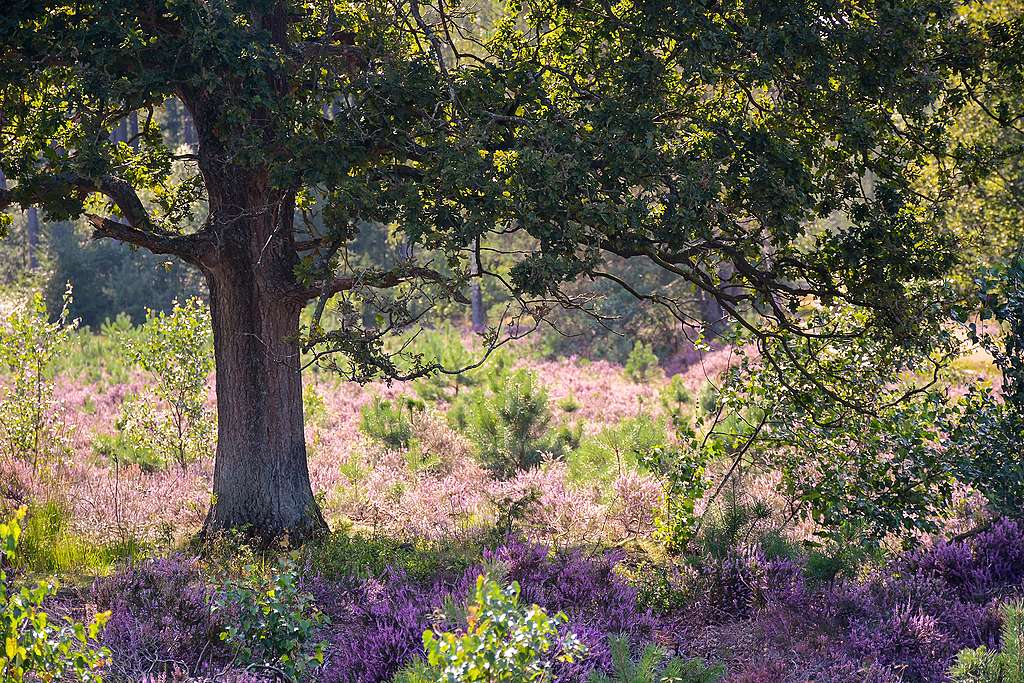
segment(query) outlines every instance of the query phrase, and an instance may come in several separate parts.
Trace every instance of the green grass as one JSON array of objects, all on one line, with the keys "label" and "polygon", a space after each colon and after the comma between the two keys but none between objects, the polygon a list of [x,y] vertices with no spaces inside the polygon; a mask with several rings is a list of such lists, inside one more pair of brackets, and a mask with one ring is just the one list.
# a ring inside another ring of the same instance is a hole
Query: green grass
[{"label": "green grass", "polygon": [[93,576],[109,573],[115,563],[126,560],[133,560],[146,555],[150,549],[138,539],[128,538],[111,544],[97,544],[77,534],[72,527],[70,513],[60,502],[52,501],[30,505],[23,527],[19,543],[17,566],[30,574],[70,576]]}]

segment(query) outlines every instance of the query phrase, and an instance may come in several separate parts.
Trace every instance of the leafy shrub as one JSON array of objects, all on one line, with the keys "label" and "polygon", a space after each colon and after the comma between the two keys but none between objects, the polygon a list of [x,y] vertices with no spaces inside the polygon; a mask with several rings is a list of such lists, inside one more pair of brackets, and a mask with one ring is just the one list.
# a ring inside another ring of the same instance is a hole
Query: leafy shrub
[{"label": "leafy shrub", "polygon": [[401,450],[409,447],[413,439],[413,429],[410,416],[411,409],[408,410],[398,402],[385,399],[378,396],[361,409],[360,429],[367,437],[391,450]]},{"label": "leafy shrub", "polygon": [[638,383],[648,382],[657,378],[661,373],[658,359],[651,346],[637,339],[627,359],[624,370],[626,377],[632,381]]},{"label": "leafy shrub", "polygon": [[118,419],[118,431],[113,434],[98,434],[93,439],[92,446],[93,452],[110,462],[124,466],[136,465],[143,471],[149,473],[155,472],[163,468],[165,463],[161,457],[151,449],[150,444],[128,435],[125,430],[127,423]]},{"label": "leafy shrub", "polygon": [[655,447],[646,452],[640,453],[640,465],[649,471],[660,475],[664,483],[664,502],[662,511],[655,517],[656,537],[672,552],[681,552],[696,532],[698,528],[697,504],[708,490],[710,482],[706,474],[706,467],[713,454],[693,437],[688,442]]},{"label": "leafy shrub", "polygon": [[949,429],[955,455],[953,461],[956,477],[981,492],[997,514],[1020,517],[1024,508],[1024,461],[1020,458],[1019,447],[1021,436],[1024,432],[1024,251],[1019,251],[1006,269],[996,269],[980,279],[981,319],[994,321],[1003,334],[998,338],[980,331],[974,322],[969,323],[970,336],[991,354],[1002,376],[1001,388],[998,393],[987,387],[974,387],[961,402],[954,427]]},{"label": "leafy shrub", "polygon": [[64,458],[71,450],[52,379],[52,365],[58,354],[62,352],[77,321],[69,321],[67,313],[72,300],[70,287],[65,290],[62,307],[52,323],[42,294],[35,294],[25,304],[14,309],[0,324],[0,364],[8,370],[11,382],[0,401],[0,448],[7,457],[27,460],[35,470],[44,460]]},{"label": "leafy shrub", "polygon": [[458,683],[484,682],[489,683],[513,683],[551,681],[553,660],[571,662],[585,653],[583,646],[573,634],[559,634],[557,627],[568,619],[562,612],[550,616],[536,604],[529,607],[520,605],[520,588],[515,582],[508,589],[481,575],[477,580],[473,598],[468,607],[467,623],[461,632],[438,632],[430,628],[423,633],[423,640],[428,668],[420,670],[419,682],[426,683],[442,680]]},{"label": "leafy shrub", "polygon": [[499,383],[492,383],[489,395],[471,405],[468,420],[468,430],[481,462],[498,477],[507,478],[518,472],[538,465],[545,456],[558,457],[565,451],[567,434],[549,430],[552,421],[547,392],[538,382],[536,375],[526,370],[520,369],[510,374]]},{"label": "leafy shrub", "polygon": [[244,567],[239,578],[228,578],[218,587],[213,604],[214,612],[224,615],[222,620],[226,625],[220,636],[233,652],[237,663],[244,667],[252,665],[272,667],[284,673],[289,680],[296,681],[322,663],[326,642],[313,643],[312,638],[325,620],[323,614],[312,606],[311,597],[300,589],[299,579],[293,564],[285,559],[268,575],[254,565]]},{"label": "leafy shrub", "polygon": [[677,657],[668,659],[664,650],[652,644],[645,648],[636,662],[631,657],[629,641],[623,638],[612,638],[610,646],[613,669],[611,675],[598,672],[592,673],[588,683],[717,683],[724,675],[724,666],[708,666],[701,660],[688,660]]},{"label": "leafy shrub", "polygon": [[658,622],[652,613],[638,605],[637,590],[616,571],[623,555],[612,552],[594,555],[578,551],[552,555],[545,546],[519,541],[509,541],[495,550],[484,552],[484,565],[501,569],[504,580],[517,582],[521,587],[523,599],[539,605],[549,612],[563,611],[568,617],[567,629],[576,634],[587,648],[588,656],[574,663],[560,663],[555,667],[560,681],[583,681],[593,671],[611,669],[609,635],[626,637],[634,648],[653,638]]},{"label": "leafy shrub", "polygon": [[326,403],[323,397],[317,390],[316,385],[310,382],[303,382],[303,411],[306,423],[310,425],[315,425],[321,423],[327,416],[327,408]]},{"label": "leafy shrub", "polygon": [[137,335],[125,339],[125,346],[130,358],[151,376],[153,397],[164,407],[163,412],[157,412],[150,397],[131,397],[124,402],[119,423],[124,434],[136,448],[147,449],[157,454],[165,462],[176,462],[184,472],[190,462],[211,455],[215,425],[213,414],[206,405],[207,392],[206,381],[213,368],[211,323],[207,306],[196,297],[182,304],[175,304],[169,314],[150,310],[145,324],[140,327]]},{"label": "leafy shrub", "polygon": [[24,587],[17,589],[2,566],[17,560],[21,521],[25,515],[25,509],[21,507],[9,523],[0,523],[0,632],[4,646],[0,654],[0,680],[11,683],[33,680],[53,681],[72,675],[84,683],[102,683],[102,678],[98,671],[109,654],[106,650],[94,648],[89,641],[95,640],[100,629],[109,617],[109,613],[98,613],[88,625],[69,619],[59,622],[52,621],[43,607],[44,602],[58,591],[58,584],[53,581],[37,584],[35,588]]}]

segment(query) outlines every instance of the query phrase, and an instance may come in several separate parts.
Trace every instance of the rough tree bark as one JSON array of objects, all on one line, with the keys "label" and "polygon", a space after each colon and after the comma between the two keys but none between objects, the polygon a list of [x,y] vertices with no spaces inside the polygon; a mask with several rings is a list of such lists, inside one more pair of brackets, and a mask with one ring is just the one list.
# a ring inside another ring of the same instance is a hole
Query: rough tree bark
[{"label": "rough tree bark", "polygon": [[272,196],[265,173],[245,173],[235,169],[207,169],[205,174],[209,195],[211,215],[217,219],[211,230],[217,238],[213,253],[199,253],[199,262],[208,282],[215,348],[218,437],[214,477],[214,498],[204,526],[204,535],[228,528],[241,529],[266,541],[286,537],[297,543],[328,528],[312,494],[305,443],[298,317],[306,300],[294,281],[295,250],[292,241],[292,197]]}]

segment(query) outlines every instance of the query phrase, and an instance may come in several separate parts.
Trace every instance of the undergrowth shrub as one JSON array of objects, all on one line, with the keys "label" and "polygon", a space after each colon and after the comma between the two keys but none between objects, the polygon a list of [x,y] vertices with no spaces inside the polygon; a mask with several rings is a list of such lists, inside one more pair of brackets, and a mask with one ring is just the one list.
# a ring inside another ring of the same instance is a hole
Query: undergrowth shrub
[{"label": "undergrowth shrub", "polygon": [[663,649],[651,643],[645,647],[637,660],[632,659],[629,641],[623,638],[611,638],[610,643],[612,670],[610,674],[598,672],[592,673],[588,683],[716,683],[724,677],[725,669],[722,665],[711,666],[699,659],[688,660],[681,657],[669,658]]},{"label": "undergrowth shrub", "polygon": [[670,422],[677,431],[684,431],[691,428],[692,419],[694,410],[694,398],[686,385],[682,375],[677,374],[672,376],[671,380],[659,391],[659,401]]},{"label": "undergrowth shrub", "polygon": [[411,404],[405,403],[400,399],[390,400],[377,396],[361,409],[360,430],[373,441],[390,450],[396,451],[409,448],[414,438],[414,432],[412,422],[412,412],[414,408]]},{"label": "undergrowth shrub", "polygon": [[53,379],[53,362],[66,347],[70,334],[78,323],[67,318],[71,300],[71,289],[66,288],[62,306],[52,322],[42,295],[37,293],[12,311],[0,323],[0,364],[6,371],[9,382],[0,395],[0,451],[8,458],[26,460],[36,470],[45,462],[59,461],[70,453],[71,448],[67,425],[63,417],[63,406],[56,397]]},{"label": "undergrowth shrub", "polygon": [[627,378],[636,383],[643,383],[653,381],[662,375],[658,359],[651,346],[637,339],[626,361],[624,371]]},{"label": "undergrowth shrub", "polygon": [[83,683],[102,683],[101,668],[109,652],[93,644],[100,630],[109,617],[109,613],[99,613],[87,624],[67,618],[61,621],[51,619],[44,607],[45,602],[57,593],[59,586],[56,581],[39,582],[34,588],[25,586],[18,588],[3,567],[18,560],[19,540],[21,533],[20,523],[24,518],[26,509],[20,508],[9,522],[0,524],[0,638],[3,642],[3,648],[0,652],[0,679],[6,683],[21,683],[25,681],[56,681],[72,676]]},{"label": "undergrowth shrub", "polygon": [[572,451],[566,459],[570,479],[577,482],[598,482],[607,485],[615,478],[630,470],[637,470],[642,462],[647,461],[655,449],[665,447],[668,437],[663,424],[646,415],[625,419],[617,424],[605,428],[595,435],[583,438],[578,448]]},{"label": "undergrowth shrub", "polygon": [[152,395],[128,397],[123,404],[119,425],[123,433],[134,448],[149,450],[165,462],[175,462],[184,471],[191,462],[211,455],[214,447],[215,419],[212,412],[206,405],[208,377],[213,368],[212,331],[208,308],[202,300],[194,297],[183,304],[175,304],[169,313],[149,310],[146,321],[135,335],[125,338],[125,347],[130,359],[150,375]]},{"label": "undergrowth shrub", "polygon": [[124,352],[124,340],[139,333],[129,316],[122,313],[113,318],[105,320],[96,328],[81,326],[72,331],[67,346],[67,351],[58,355],[54,360],[54,375],[72,377],[83,382],[107,386],[127,383],[130,380],[133,364]]},{"label": "undergrowth shrub", "polygon": [[461,573],[474,563],[480,552],[476,546],[460,546],[450,543],[443,544],[419,542],[408,542],[385,536],[366,537],[342,531],[336,531],[323,539],[306,545],[303,550],[303,564],[309,573],[333,580],[349,577],[365,580],[382,577],[390,571],[399,571],[416,581],[424,581],[439,575],[449,575]]},{"label": "undergrowth shrub", "polygon": [[585,646],[571,633],[559,633],[559,627],[568,620],[562,612],[551,615],[535,604],[528,607],[520,604],[520,587],[514,582],[507,588],[482,575],[477,578],[474,594],[467,608],[466,624],[457,632],[427,630],[422,634],[427,666],[418,666],[400,675],[397,680],[407,683],[433,683],[437,681],[449,681],[453,683],[545,683],[552,680],[555,661],[571,663],[585,654]]},{"label": "undergrowth shrub", "polygon": [[280,672],[290,681],[297,681],[323,663],[326,641],[314,642],[315,636],[326,620],[322,612],[314,607],[311,596],[302,589],[294,562],[282,560],[269,573],[252,564],[243,567],[238,576],[229,576],[217,586],[213,606],[214,616],[219,615],[224,627],[219,636],[233,652],[235,663],[241,667],[268,666]]},{"label": "undergrowth shrub", "polygon": [[478,357],[466,347],[459,331],[448,324],[438,329],[423,330],[417,339],[412,352],[420,355],[424,364],[437,364],[443,369],[432,373],[414,382],[413,387],[418,396],[424,400],[434,402],[441,401],[450,402],[456,399],[464,390],[475,386],[485,379],[485,374],[476,369],[458,373],[454,371],[472,366],[479,361]]},{"label": "undergrowth shrub", "polygon": [[1003,605],[1000,612],[1003,622],[1000,639],[1002,647],[997,651],[991,650],[984,645],[971,649],[964,649],[957,654],[955,664],[949,671],[953,683],[1024,683],[1024,604],[1017,602]]}]

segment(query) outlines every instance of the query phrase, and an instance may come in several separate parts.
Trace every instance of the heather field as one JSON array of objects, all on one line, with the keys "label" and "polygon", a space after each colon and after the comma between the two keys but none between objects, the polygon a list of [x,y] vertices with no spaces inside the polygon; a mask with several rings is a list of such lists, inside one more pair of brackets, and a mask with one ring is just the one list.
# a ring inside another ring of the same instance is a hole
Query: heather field
[{"label": "heather field", "polygon": [[[52,618],[102,619],[89,647],[101,653],[96,670],[111,681],[245,681],[298,680],[371,683],[412,680],[424,655],[424,632],[460,633],[460,610],[519,609],[509,605],[534,605],[551,623],[550,645],[534,645],[552,681],[670,681],[946,681],[960,651],[999,647],[1005,606],[1024,593],[1024,526],[987,516],[978,494],[961,486],[934,533],[918,534],[906,552],[892,533],[878,545],[828,540],[827,530],[800,509],[782,471],[758,460],[725,455],[746,447],[741,439],[705,464],[684,515],[670,505],[680,477],[656,465],[652,453],[736,435],[716,404],[743,355],[730,346],[704,350],[671,378],[640,349],[624,365],[575,357],[545,358],[534,344],[514,345],[453,385],[443,378],[361,386],[312,372],[304,393],[310,478],[332,534],[297,549],[260,547],[232,534],[197,541],[210,503],[214,468],[210,443],[194,443],[196,456],[179,462],[167,443],[133,439],[132,404],[143,396],[156,403],[162,375],[130,352],[155,327],[68,331],[52,359],[57,374],[46,381],[39,433],[46,445],[39,460],[3,458],[3,505],[27,507],[13,570],[22,582],[48,575],[65,584],[44,602]],[[964,383],[994,374],[990,358],[976,351],[949,373],[951,395],[963,394]],[[476,409],[497,403],[508,419],[499,446]],[[488,453],[519,452],[523,443],[538,451],[532,464],[502,469]],[[212,375],[194,383],[193,396],[211,420],[216,408]],[[447,329],[431,338],[465,350],[475,342]],[[675,545],[667,519],[687,523],[685,546]],[[489,577],[498,593],[485,597],[476,577]],[[662,678],[642,673],[642,656]],[[174,416],[173,404],[165,403],[159,415]]]}]

